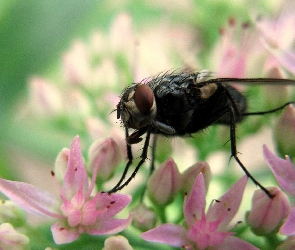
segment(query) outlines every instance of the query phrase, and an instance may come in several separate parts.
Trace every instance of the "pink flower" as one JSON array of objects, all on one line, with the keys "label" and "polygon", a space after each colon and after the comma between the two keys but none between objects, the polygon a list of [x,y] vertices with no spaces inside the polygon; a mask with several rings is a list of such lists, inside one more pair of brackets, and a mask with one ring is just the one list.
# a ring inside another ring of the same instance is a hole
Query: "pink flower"
[{"label": "pink flower", "polygon": [[115,169],[118,165],[120,162],[122,158],[122,153],[120,148],[116,142],[111,138],[107,138],[102,141],[98,140],[92,144],[89,150],[89,165],[88,163],[89,170],[98,169],[98,176],[101,180],[105,181],[110,179],[112,176]]},{"label": "pink flower", "polygon": [[131,246],[126,238],[120,235],[118,236],[111,236],[105,240],[104,247],[102,250],[112,250],[116,249],[123,250],[133,250],[132,246]]},{"label": "pink flower", "polygon": [[148,180],[147,185],[147,189],[151,198],[153,202],[161,206],[171,203],[176,193],[180,190],[181,186],[181,176],[178,169],[176,164],[173,159],[170,158],[165,162],[157,169],[153,173]]},{"label": "pink flower", "polygon": [[271,199],[266,195],[264,191],[260,189],[255,191],[252,200],[252,206],[251,210],[248,215],[247,218],[248,225],[250,225],[253,232],[258,235],[263,235],[277,232],[279,227],[283,222],[283,221],[288,215],[290,211],[290,202],[286,194],[281,191],[278,187],[272,187],[267,190],[275,197]]},{"label": "pink flower", "polygon": [[294,2],[289,2],[283,9],[280,15],[277,19],[257,19],[256,25],[260,33],[261,39],[263,44],[272,54],[283,66],[294,74],[295,72],[295,51],[293,47],[295,34],[295,18],[294,14],[295,6]]},{"label": "pink flower", "polygon": [[144,231],[146,231],[154,227],[157,221],[157,216],[155,212],[152,208],[147,207],[145,204],[141,203],[140,203],[134,207],[131,211],[132,217],[133,217],[132,224],[136,229],[138,229],[143,232]]},{"label": "pink flower", "polygon": [[250,30],[246,24],[241,25],[237,23],[235,19],[232,18],[228,20],[228,26],[224,28],[220,29],[220,38],[211,56],[212,59],[211,64],[213,69],[215,69],[216,75],[219,77],[234,77],[241,78],[246,77],[249,72],[254,72],[258,69],[250,68],[248,67],[252,64],[248,61],[252,61],[260,57],[261,51],[257,47],[256,38],[255,34]]},{"label": "pink flower", "polygon": [[22,234],[15,230],[11,224],[7,223],[2,223],[0,226],[0,249],[18,250],[27,249],[27,247],[30,241],[28,237],[26,235]]},{"label": "pink flower", "polygon": [[209,166],[208,163],[204,162],[199,162],[197,163],[196,163],[191,166],[182,173],[182,189],[185,193],[186,192],[190,191],[195,181],[195,180],[199,173],[202,173],[204,178],[206,190],[208,190],[210,181],[211,179],[211,171]]},{"label": "pink flower", "polygon": [[81,233],[85,233],[93,235],[110,234],[119,232],[126,228],[131,222],[131,215],[126,219],[115,219],[114,216],[130,203],[131,197],[127,195],[117,194],[109,194],[100,192],[91,197],[91,194],[94,188],[97,173],[97,169],[93,169],[93,177],[89,186],[88,179],[83,162],[79,137],[77,136],[73,141],[70,148],[67,167],[63,180],[62,185],[58,183],[60,190],[60,196],[59,198],[48,192],[26,183],[0,179],[0,191],[24,209],[37,214],[43,214],[55,218],[56,222],[51,227],[54,240],[57,244],[69,243],[77,239]]},{"label": "pink flower", "polygon": [[[280,158],[271,153],[265,144],[263,148],[264,152],[264,156],[282,189],[290,195],[295,198],[295,166],[291,163],[290,159],[287,155],[285,160]],[[295,207],[294,204],[285,222],[282,226],[280,230],[281,233],[287,235],[295,235]]]},{"label": "pink flower", "polygon": [[275,139],[277,144],[278,151],[283,155],[288,155],[293,157],[295,152],[295,109],[293,105],[288,105],[283,111],[276,125],[274,132]]},{"label": "pink flower", "polygon": [[206,192],[203,174],[199,174],[195,181],[191,192],[189,196],[185,198],[183,212],[184,210],[185,226],[170,224],[165,224],[161,225],[140,235],[146,240],[168,244],[177,247],[181,247],[187,249],[206,249],[210,246],[210,249],[257,249],[256,247],[236,237],[232,236],[234,233],[228,231],[226,227],[236,213],[239,207],[247,181],[247,176],[243,177],[237,182],[219,199],[212,202],[206,214],[205,213],[206,202],[205,198]]}]

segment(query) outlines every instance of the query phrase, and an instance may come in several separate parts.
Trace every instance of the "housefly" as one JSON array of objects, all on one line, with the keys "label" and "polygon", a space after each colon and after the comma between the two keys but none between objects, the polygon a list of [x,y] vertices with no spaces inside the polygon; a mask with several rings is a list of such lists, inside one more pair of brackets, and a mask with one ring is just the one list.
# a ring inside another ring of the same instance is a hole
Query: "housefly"
[{"label": "housefly", "polygon": [[[258,112],[247,112],[247,102],[245,97],[236,89],[228,84],[233,83],[245,84],[249,83],[270,84],[295,84],[295,80],[285,79],[261,78],[218,78],[212,79],[207,71],[195,72],[190,72],[182,71],[180,72],[167,72],[141,82],[133,84],[123,90],[120,101],[117,106],[117,118],[121,120],[125,129],[128,161],[121,178],[115,187],[109,191],[110,193],[120,190],[130,182],[146,159],[149,146],[150,134],[169,136],[183,136],[190,135],[204,129],[213,124],[224,124],[230,126],[231,155],[241,167],[247,176],[270,197],[273,197],[249,172],[237,156],[236,139],[236,124],[244,120],[246,116],[257,115],[262,115],[272,113],[282,109],[289,104],[294,102],[289,102],[275,109]],[[133,159],[131,148],[131,144],[136,144],[143,140],[141,136],[146,135],[139,163],[129,178],[124,181]],[[129,129],[134,129],[133,133],[129,136]]]}]

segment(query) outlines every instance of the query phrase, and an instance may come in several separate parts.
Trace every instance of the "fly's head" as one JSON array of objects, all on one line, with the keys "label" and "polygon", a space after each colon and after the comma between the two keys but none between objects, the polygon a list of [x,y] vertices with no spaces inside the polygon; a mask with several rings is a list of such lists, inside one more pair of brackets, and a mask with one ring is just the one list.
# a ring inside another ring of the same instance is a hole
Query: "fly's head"
[{"label": "fly's head", "polygon": [[148,85],[144,84],[135,84],[124,90],[120,101],[117,107],[117,119],[121,118],[125,127],[130,128],[136,129],[138,130],[149,125],[153,121],[156,116],[156,104],[154,94],[152,89]]}]

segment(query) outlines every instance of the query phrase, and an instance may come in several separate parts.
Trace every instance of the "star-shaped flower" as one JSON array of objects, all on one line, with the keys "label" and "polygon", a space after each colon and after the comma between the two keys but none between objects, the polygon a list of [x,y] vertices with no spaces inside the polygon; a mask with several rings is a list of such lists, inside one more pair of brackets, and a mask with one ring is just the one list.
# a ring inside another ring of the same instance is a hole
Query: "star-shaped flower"
[{"label": "star-shaped flower", "polygon": [[82,156],[79,137],[77,135],[72,142],[69,153],[67,167],[63,180],[62,185],[59,185],[60,193],[60,197],[57,197],[49,192],[40,189],[32,185],[25,183],[0,179],[0,191],[24,209],[33,213],[42,214],[55,218],[56,221],[51,228],[54,240],[58,244],[68,243],[77,239],[81,233],[85,233],[93,235],[110,234],[116,233],[126,228],[131,222],[131,215],[126,219],[116,219],[113,217],[131,202],[131,198],[129,195],[117,194],[111,194],[99,192],[95,195],[91,196],[96,178],[98,165],[93,169],[93,175],[90,185],[88,179]]},{"label": "star-shaped flower", "polygon": [[183,210],[185,219],[185,226],[170,224],[164,224],[157,227],[142,234],[142,238],[146,240],[168,244],[177,247],[181,247],[187,249],[206,249],[210,246],[210,249],[258,249],[246,241],[233,236],[234,232],[229,232],[226,228],[228,224],[232,219],[236,213],[239,207],[247,181],[247,176],[243,177],[237,182],[219,199],[212,202],[206,214],[205,215],[206,199],[205,201],[206,191],[203,175],[199,174],[194,183],[191,193],[185,198]]}]

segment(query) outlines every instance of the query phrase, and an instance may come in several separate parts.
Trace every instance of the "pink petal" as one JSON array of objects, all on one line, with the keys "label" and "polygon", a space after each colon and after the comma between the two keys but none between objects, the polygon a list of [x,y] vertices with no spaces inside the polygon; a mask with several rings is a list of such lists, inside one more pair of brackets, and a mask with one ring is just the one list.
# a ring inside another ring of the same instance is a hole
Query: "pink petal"
[{"label": "pink petal", "polygon": [[87,191],[88,187],[88,180],[86,170],[84,166],[82,155],[80,141],[80,139],[77,135],[72,142],[70,149],[68,164],[63,183],[63,188],[64,194],[69,201],[77,192],[81,187],[84,195]]},{"label": "pink petal", "polygon": [[286,191],[288,193],[293,197],[295,197],[295,167],[291,162],[288,156],[286,156],[286,160],[280,158],[271,153],[269,149],[264,144],[263,148],[264,156],[277,180],[282,189]]},{"label": "pink petal", "polygon": [[206,218],[204,213],[202,217],[202,218],[194,223],[188,230],[187,233],[187,238],[191,240],[191,241],[195,243],[198,249],[206,249],[211,246],[216,246],[221,244],[225,238],[229,236],[234,233],[228,232],[223,232],[217,231],[218,225],[219,225],[219,221],[210,222],[206,221]]},{"label": "pink petal", "polygon": [[235,215],[237,211],[239,208],[243,195],[243,193],[247,183],[247,176],[245,175],[236,182],[222,197],[217,200],[220,202],[216,202],[211,206],[209,208],[207,214],[207,220],[212,221],[216,221],[220,219],[220,218],[224,218],[223,219],[219,225],[219,230],[224,227],[226,227]]},{"label": "pink petal", "polygon": [[163,224],[153,229],[148,231],[141,234],[141,236],[144,240],[149,241],[162,243],[177,247],[182,247],[192,243],[186,238],[186,229],[183,227],[178,225],[168,224]]},{"label": "pink petal", "polygon": [[205,210],[206,202],[205,198],[206,194],[206,190],[204,182],[204,178],[201,172],[197,177],[192,188],[191,192],[187,198],[185,199],[184,206],[184,214],[187,225],[188,223],[189,228],[196,220],[201,218],[204,211]]},{"label": "pink petal", "polygon": [[61,194],[61,198],[63,202],[63,203],[61,207],[61,210],[63,214],[67,217],[75,208],[74,205],[63,196]]},{"label": "pink petal", "polygon": [[80,210],[74,210],[73,212],[69,214],[68,219],[69,226],[72,227],[78,226],[81,223],[82,219],[82,211]]},{"label": "pink petal", "polygon": [[56,244],[63,244],[72,242],[79,238],[79,234],[80,235],[77,229],[78,228],[69,228],[65,227],[59,223],[56,223],[51,226],[51,230],[53,235],[53,238]]},{"label": "pink petal", "polygon": [[292,207],[288,217],[287,218],[285,222],[282,227],[281,226],[280,232],[285,235],[294,235],[295,233],[295,207]]},{"label": "pink petal", "polygon": [[288,70],[294,74],[295,72],[295,52],[290,50],[278,49],[270,49],[271,51],[280,63]]},{"label": "pink petal", "polygon": [[98,196],[97,201],[97,210],[104,210],[106,207],[108,210],[106,215],[111,217],[115,215],[125,208],[131,201],[132,199],[133,198],[129,195],[113,193],[111,194],[105,193],[98,193],[97,196]]},{"label": "pink petal", "polygon": [[0,178],[0,191],[12,200],[21,207],[26,210],[34,213],[46,215],[57,218],[64,218],[60,213],[58,209],[59,205],[60,205],[58,199],[52,194],[46,191],[40,189],[32,185],[26,183],[6,180]]},{"label": "pink petal", "polygon": [[167,159],[161,166],[154,171],[150,177],[147,183],[147,189],[153,202],[161,206],[171,203],[176,194],[181,187],[181,176],[178,169],[176,164],[172,158]]},{"label": "pink petal", "polygon": [[82,192],[82,191],[81,187],[78,192],[73,196],[70,202],[74,205],[75,209],[82,209],[82,208],[85,203],[85,198]]},{"label": "pink petal", "polygon": [[224,239],[223,243],[213,249],[220,250],[225,250],[223,249],[230,250],[234,250],[238,249],[245,250],[258,250],[260,249],[251,244],[239,238],[233,236],[229,236]]},{"label": "pink petal", "polygon": [[96,207],[98,196],[96,195],[93,199],[85,203],[83,207],[83,213],[82,224],[86,226],[90,226],[95,224],[96,221],[98,216],[105,213],[107,211],[107,207],[103,210],[97,210]]},{"label": "pink petal", "polygon": [[98,218],[97,223],[94,225],[90,227],[86,227],[85,230],[86,233],[93,235],[110,234],[114,234],[119,232],[123,230],[128,227],[131,223],[132,219],[132,217],[130,214],[129,217],[126,219],[121,219],[105,218],[104,220],[103,216],[100,218]]}]

